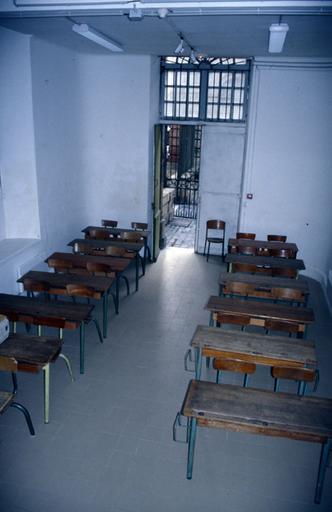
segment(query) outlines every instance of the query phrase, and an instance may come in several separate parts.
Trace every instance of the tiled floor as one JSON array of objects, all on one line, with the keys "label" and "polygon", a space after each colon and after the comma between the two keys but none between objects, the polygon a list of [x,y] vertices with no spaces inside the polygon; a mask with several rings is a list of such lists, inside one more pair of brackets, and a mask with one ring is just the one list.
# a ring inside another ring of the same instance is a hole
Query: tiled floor
[{"label": "tiled floor", "polygon": [[[0,512],[116,512],[314,512],[330,512],[332,508],[332,468],[327,471],[321,506],[314,505],[313,498],[320,449],[316,444],[201,428],[198,433],[193,479],[186,481],[186,444],[173,443],[171,428],[175,414],[181,405],[189,378],[183,367],[183,357],[197,323],[207,324],[209,317],[203,307],[209,295],[217,292],[217,276],[221,269],[219,257],[208,262],[202,257],[187,249],[170,248],[163,251],[157,263],[149,266],[145,277],[140,280],[140,290],[121,301],[120,316],[110,315],[110,336],[101,346],[92,327],[88,329],[86,375],[78,374],[78,333],[65,333],[65,351],[72,359],[77,380],[72,384],[60,359],[51,368],[51,423],[43,425],[42,375],[19,374],[19,400],[30,409],[37,435],[32,439],[19,412],[12,408],[0,418]],[[331,322],[319,286],[311,282],[312,293],[311,304],[315,309],[317,321],[308,334],[316,340],[321,376],[318,394],[332,397],[330,370],[332,363]],[[252,385],[273,388],[268,369],[260,368],[251,381]],[[241,382],[235,374],[224,379],[229,382]],[[212,373],[206,373],[205,378],[213,378]],[[0,383],[4,386],[4,374]]]}]

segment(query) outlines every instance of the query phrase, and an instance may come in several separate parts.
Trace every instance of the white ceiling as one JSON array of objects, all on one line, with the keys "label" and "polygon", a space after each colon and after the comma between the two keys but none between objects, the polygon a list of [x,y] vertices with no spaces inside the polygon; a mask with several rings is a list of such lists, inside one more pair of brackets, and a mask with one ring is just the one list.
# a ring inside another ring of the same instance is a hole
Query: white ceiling
[{"label": "white ceiling", "polygon": [[[187,5],[187,9],[182,9],[183,14],[172,12],[164,19],[158,18],[156,9],[143,11],[144,17],[139,21],[128,20],[128,7],[122,5],[122,9],[90,11],[54,9],[54,3],[61,0],[53,0],[53,11],[39,11],[35,0],[33,13],[16,8],[0,10],[0,25],[25,34],[31,34],[38,37],[82,52],[95,53],[107,53],[108,51],[72,31],[73,22],[84,23],[108,36],[122,45],[125,53],[136,54],[171,55],[179,42],[178,34],[182,33],[187,41],[196,51],[212,56],[240,56],[268,56],[269,25],[278,22],[282,13],[281,21],[288,24],[289,28],[282,56],[287,57],[318,57],[323,58],[332,57],[332,13],[318,14],[292,14],[282,9],[274,9],[273,14],[262,9],[253,11],[249,14],[243,14],[243,10],[230,14],[224,14],[219,9],[219,14],[185,14],[185,12],[196,12]],[[29,0],[21,0],[22,3]],[[138,3],[140,7],[145,5]]]}]

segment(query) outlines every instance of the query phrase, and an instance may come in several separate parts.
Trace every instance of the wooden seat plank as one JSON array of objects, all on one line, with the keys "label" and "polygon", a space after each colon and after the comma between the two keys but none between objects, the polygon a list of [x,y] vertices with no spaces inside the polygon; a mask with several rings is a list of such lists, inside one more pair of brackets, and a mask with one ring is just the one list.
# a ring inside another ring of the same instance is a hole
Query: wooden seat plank
[{"label": "wooden seat plank", "polygon": [[232,254],[237,254],[238,250],[242,247],[249,247],[264,251],[264,250],[269,251],[270,249],[275,250],[287,250],[291,251],[295,258],[298,251],[298,246],[294,243],[273,241],[261,240],[242,239],[230,238],[228,242],[228,252]]}]

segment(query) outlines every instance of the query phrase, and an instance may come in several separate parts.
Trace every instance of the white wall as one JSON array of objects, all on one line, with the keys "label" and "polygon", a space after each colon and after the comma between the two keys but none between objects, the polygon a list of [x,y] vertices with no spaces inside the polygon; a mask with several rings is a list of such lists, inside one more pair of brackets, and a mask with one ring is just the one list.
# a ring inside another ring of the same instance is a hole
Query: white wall
[{"label": "white wall", "polygon": [[332,179],[331,167],[332,155],[331,133],[332,125],[332,104],[331,100],[332,80],[332,65],[325,66],[321,63],[309,63],[279,62],[275,65],[257,61],[255,66],[252,84],[251,106],[248,124],[248,140],[245,170],[244,197],[246,193],[253,193],[253,200],[244,200],[241,215],[241,229],[256,232],[258,238],[264,237],[269,233],[286,234],[289,241],[296,242],[299,248],[299,257],[304,259],[307,269],[306,273],[326,284],[328,271],[332,268],[331,257],[332,218],[331,201]]},{"label": "white wall", "polygon": [[34,133],[30,57],[30,36],[15,33],[0,27],[0,112],[0,167],[3,202],[4,228],[2,232],[3,236],[9,238],[36,238],[40,237],[36,176],[36,168],[34,144]]}]

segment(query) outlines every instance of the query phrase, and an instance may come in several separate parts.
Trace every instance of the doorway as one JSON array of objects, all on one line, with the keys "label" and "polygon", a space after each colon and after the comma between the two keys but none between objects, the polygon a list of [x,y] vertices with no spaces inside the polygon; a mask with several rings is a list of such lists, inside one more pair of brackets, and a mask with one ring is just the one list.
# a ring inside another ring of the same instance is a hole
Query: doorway
[{"label": "doorway", "polygon": [[199,199],[199,181],[202,127],[198,125],[169,124],[163,126],[162,149],[162,173],[163,195],[162,218],[162,238],[163,246],[170,247],[194,248]]}]

